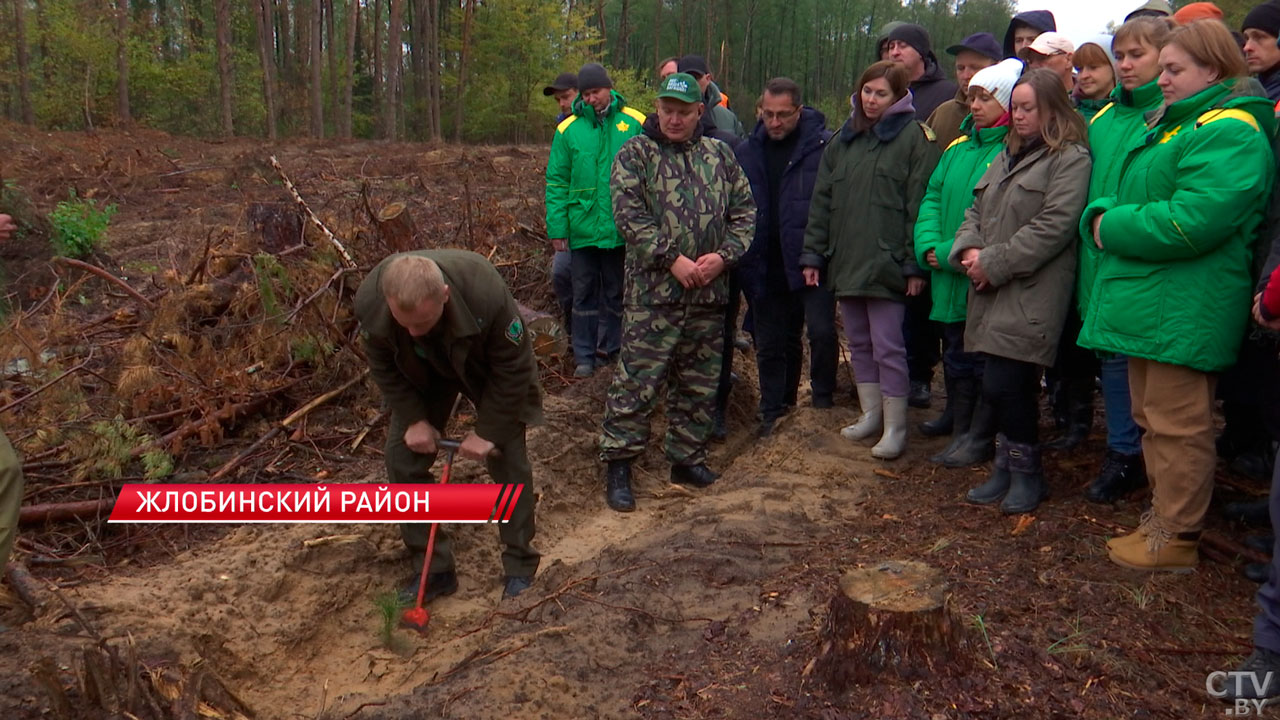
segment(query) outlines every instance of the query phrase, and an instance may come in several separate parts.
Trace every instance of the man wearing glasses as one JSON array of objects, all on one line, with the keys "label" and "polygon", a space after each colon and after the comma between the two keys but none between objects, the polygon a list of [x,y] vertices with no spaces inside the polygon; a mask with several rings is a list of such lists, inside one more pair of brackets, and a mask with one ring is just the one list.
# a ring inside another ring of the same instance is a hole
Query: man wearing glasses
[{"label": "man wearing glasses", "polygon": [[811,198],[822,153],[832,133],[825,129],[825,116],[815,109],[802,106],[800,86],[788,78],[774,78],[766,86],[760,102],[759,120],[752,134],[735,149],[747,177],[758,209],[753,243],[739,265],[739,275],[754,313],[760,392],[760,437],[770,436],[778,419],[796,404],[802,360],[801,328],[807,324],[811,358],[812,405],[817,408],[831,408],[835,386],[838,349],[835,327],[835,301],[824,276],[818,287],[806,288],[799,264]]}]

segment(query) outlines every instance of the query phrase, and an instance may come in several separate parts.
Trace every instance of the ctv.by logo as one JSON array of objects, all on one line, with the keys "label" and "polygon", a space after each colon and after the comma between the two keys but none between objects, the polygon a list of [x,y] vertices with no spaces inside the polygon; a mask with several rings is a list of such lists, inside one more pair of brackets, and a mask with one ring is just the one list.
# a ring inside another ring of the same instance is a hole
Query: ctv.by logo
[{"label": "ctv.by logo", "polygon": [[[1268,706],[1270,701],[1265,697],[1268,689],[1272,688],[1272,683],[1280,680],[1274,677],[1274,673],[1269,671],[1261,675],[1255,672],[1229,671],[1215,671],[1206,676],[1205,689],[1211,697],[1230,702],[1232,706],[1223,711],[1227,716],[1238,717],[1262,717],[1264,708]],[[1263,699],[1244,698],[1240,696],[1250,693]]]}]

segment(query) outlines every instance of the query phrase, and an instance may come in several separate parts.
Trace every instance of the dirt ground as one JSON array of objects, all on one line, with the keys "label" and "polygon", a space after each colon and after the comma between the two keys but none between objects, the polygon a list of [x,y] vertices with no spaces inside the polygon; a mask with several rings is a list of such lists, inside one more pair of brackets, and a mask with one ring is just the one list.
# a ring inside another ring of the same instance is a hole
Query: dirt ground
[{"label": "dirt ground", "polygon": [[[16,554],[49,589],[49,601],[33,615],[11,595],[0,603],[0,718],[125,717],[87,683],[92,649],[110,647],[129,658],[135,680],[215,678],[233,699],[190,706],[181,690],[156,717],[233,717],[232,705],[257,718],[810,718],[830,720],[861,718],[1168,718],[1216,717],[1226,710],[1205,692],[1206,674],[1234,668],[1249,651],[1254,587],[1238,573],[1240,558],[1213,551],[1190,576],[1155,576],[1118,569],[1106,560],[1104,539],[1138,522],[1143,497],[1099,508],[1080,497],[1104,450],[1100,426],[1078,452],[1047,457],[1052,496],[1029,521],[963,503],[963,492],[982,480],[985,469],[944,470],[925,460],[947,441],[913,436],[905,458],[885,463],[870,458],[870,445],[842,440],[837,430],[857,417],[845,366],[835,410],[812,410],[802,388],[799,406],[766,441],[754,437],[754,357],[740,354],[728,442],[714,447],[711,464],[723,477],[707,490],[670,485],[660,447],[662,421],[637,469],[638,512],[615,514],[604,505],[595,447],[609,376],[570,383],[554,364],[545,368],[547,424],[529,432],[543,565],[531,591],[503,602],[496,530],[481,525],[455,528],[461,591],[434,604],[428,634],[380,634],[378,599],[412,572],[395,526],[267,525],[122,528],[93,520],[25,526]],[[26,137],[18,127],[0,128],[11,162],[0,169],[45,213],[70,184],[120,205],[100,261],[145,291],[154,285],[145,268],[187,267],[214,227],[249,233],[248,203],[287,201],[265,161],[275,151],[305,197],[318,198],[341,237],[359,235],[358,186],[366,181],[377,200],[409,199],[428,243],[475,247],[539,232],[543,148],[439,148],[371,143],[298,143],[271,149],[246,141],[203,143],[150,132]],[[883,678],[837,693],[812,671],[828,606],[843,572],[888,560],[917,560],[937,568],[948,581],[951,613],[965,628],[964,656],[919,679]],[[376,391],[367,383],[307,426],[317,453],[266,454],[294,474],[342,482],[380,482],[380,427],[354,452],[348,440],[379,407]],[[29,246],[6,254],[7,276],[21,306],[47,293],[48,251]],[[179,454],[179,472],[216,467],[259,437],[262,427],[245,422],[211,444]],[[524,273],[511,283],[526,305],[550,309],[545,272],[522,260],[507,269]],[[35,472],[26,492],[42,501],[86,498],[85,490]],[[1266,491],[1223,472],[1215,504]],[[128,303],[104,285],[93,285],[94,311]],[[273,466],[266,458],[240,470],[240,481],[271,480]],[[456,481],[482,480],[482,468],[463,461],[456,469]],[[1211,530],[1237,540],[1245,533],[1214,514]],[[11,437],[33,429],[5,426]]]}]

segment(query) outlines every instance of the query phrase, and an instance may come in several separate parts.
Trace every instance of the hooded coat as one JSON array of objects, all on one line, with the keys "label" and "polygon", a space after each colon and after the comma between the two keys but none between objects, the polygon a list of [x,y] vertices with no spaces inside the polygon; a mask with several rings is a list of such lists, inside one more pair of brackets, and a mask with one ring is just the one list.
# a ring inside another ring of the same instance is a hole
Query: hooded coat
[{"label": "hooded coat", "polygon": [[1042,32],[1057,31],[1055,18],[1049,10],[1033,10],[1016,14],[1012,19],[1007,29],[1003,42],[1003,49],[1006,58],[1017,57],[1013,50],[1014,38],[1014,32],[1017,25],[1022,24],[1032,27]]},{"label": "hooded coat", "polygon": [[956,97],[958,92],[958,84],[948,79],[933,53],[931,51],[925,59],[925,71],[922,77],[910,84],[910,90],[913,97],[912,101],[915,108],[915,120],[922,122],[927,121],[935,109]]}]

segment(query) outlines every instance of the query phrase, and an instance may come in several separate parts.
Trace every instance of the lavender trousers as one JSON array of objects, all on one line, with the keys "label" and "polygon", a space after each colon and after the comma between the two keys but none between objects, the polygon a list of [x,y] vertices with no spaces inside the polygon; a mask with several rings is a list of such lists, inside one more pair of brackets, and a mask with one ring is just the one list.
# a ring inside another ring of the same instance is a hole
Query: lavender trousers
[{"label": "lavender trousers", "polygon": [[856,297],[838,299],[856,383],[879,383],[884,397],[906,397],[909,392],[908,364],[902,327],[905,311],[904,303],[885,299]]}]

